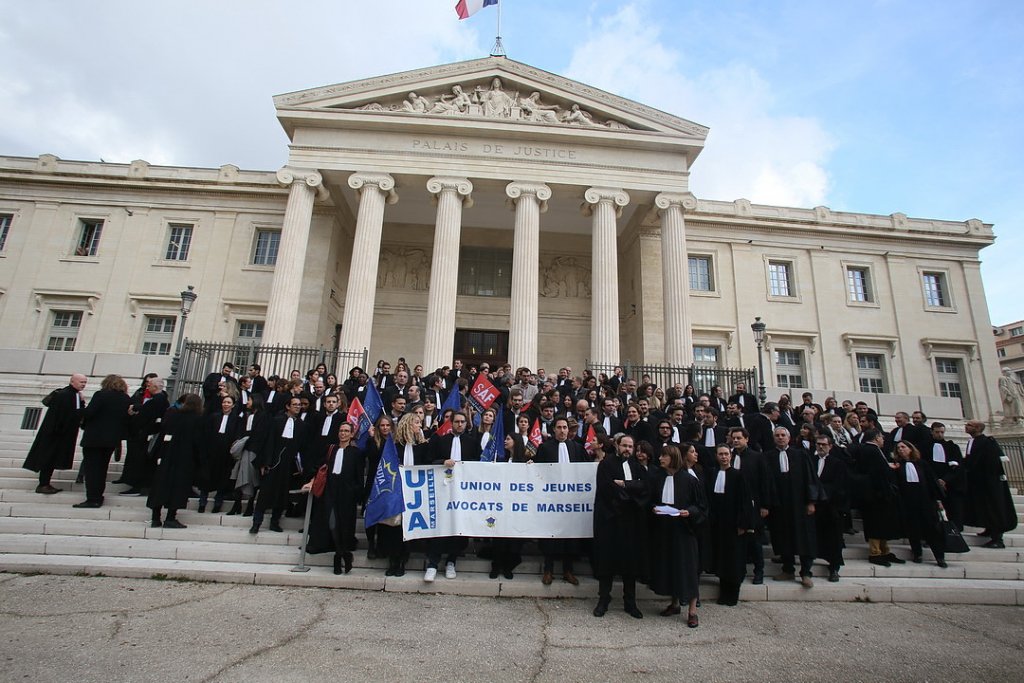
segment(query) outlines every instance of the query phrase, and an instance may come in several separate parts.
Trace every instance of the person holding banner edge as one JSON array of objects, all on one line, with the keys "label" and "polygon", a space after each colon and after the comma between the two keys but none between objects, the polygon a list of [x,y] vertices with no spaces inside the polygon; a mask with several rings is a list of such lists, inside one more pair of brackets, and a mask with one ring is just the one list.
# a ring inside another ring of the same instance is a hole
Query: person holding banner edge
[{"label": "person holding banner edge", "polygon": [[[467,429],[468,417],[463,412],[454,412],[451,421],[451,431],[436,440],[433,464],[453,468],[460,461],[480,461],[479,441]],[[445,578],[456,579],[456,559],[468,548],[468,539],[464,537],[452,536],[429,539],[427,550],[427,567],[424,574],[424,581],[429,583],[434,581],[442,554],[447,555]]]}]

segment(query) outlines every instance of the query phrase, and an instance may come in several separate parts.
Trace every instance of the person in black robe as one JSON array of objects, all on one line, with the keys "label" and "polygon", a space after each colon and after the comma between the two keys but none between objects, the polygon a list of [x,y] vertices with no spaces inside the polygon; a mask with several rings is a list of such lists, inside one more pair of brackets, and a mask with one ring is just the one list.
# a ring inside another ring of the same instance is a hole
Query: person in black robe
[{"label": "person in black robe", "polygon": [[246,414],[240,426],[242,436],[247,439],[232,470],[232,479],[234,483],[234,503],[226,515],[237,515],[242,511],[241,504],[243,496],[250,497],[243,516],[253,516],[256,494],[260,481],[258,467],[256,463],[259,454],[263,452],[270,434],[272,419],[263,396],[252,392],[246,406]]},{"label": "person in black robe", "polygon": [[[468,418],[463,412],[455,412],[452,417],[451,431],[436,440],[433,464],[453,469],[459,462],[480,461],[479,440],[468,429]],[[445,576],[449,579],[456,578],[456,562],[459,556],[467,550],[469,538],[462,536],[429,538],[427,545],[427,566],[424,576],[424,582],[432,582],[435,578],[442,555],[446,556]]]},{"label": "person in black robe", "polygon": [[861,434],[861,442],[852,449],[852,457],[862,482],[861,501],[864,535],[869,547],[869,563],[889,567],[892,563],[901,564],[906,562],[890,552],[887,541],[903,537],[896,472],[899,466],[889,461],[881,449],[885,439],[877,429],[869,429]]},{"label": "person in black robe", "polygon": [[[660,614],[664,616],[679,615],[681,602],[688,603],[688,627],[698,627],[697,604],[699,593],[700,560],[695,528],[706,520],[707,506],[702,483],[685,469],[680,451],[674,446],[665,446],[659,456],[660,467],[652,471],[648,483],[654,527],[651,538],[652,562],[650,573],[650,587],[656,594],[671,597],[671,602]],[[666,506],[680,511],[677,515],[657,514],[654,510],[659,506]]]},{"label": "person in black robe", "polygon": [[716,458],[719,468],[716,473],[708,477],[709,491],[707,495],[708,505],[711,568],[720,580],[719,605],[734,606],[738,603],[740,586],[745,575],[745,555],[748,535],[752,535],[755,518],[753,499],[748,489],[746,480],[741,473],[731,467],[733,456],[729,445],[721,444],[716,447]]},{"label": "person in black robe", "polygon": [[169,406],[169,401],[164,388],[164,380],[154,374],[147,379],[144,387],[133,396],[130,409],[131,418],[125,458],[120,482],[129,486],[128,490],[121,492],[121,495],[142,495],[144,489],[150,488],[153,476],[153,466],[155,462],[148,452],[150,439],[160,431],[162,418]]},{"label": "person in black robe", "polygon": [[257,534],[264,518],[266,510],[270,509],[272,513],[269,529],[275,532],[284,532],[279,521],[288,503],[289,486],[293,472],[298,469],[297,458],[301,444],[305,443],[306,431],[305,424],[300,420],[301,402],[298,396],[292,396],[288,401],[284,413],[275,417],[272,423],[271,430],[263,450],[256,462],[261,474],[261,485],[257,495],[250,534]]},{"label": "person in black robe", "polygon": [[220,399],[221,410],[216,413],[206,415],[203,426],[203,443],[204,449],[196,483],[200,493],[198,501],[198,513],[205,513],[210,491],[214,492],[213,513],[220,513],[225,496],[231,488],[230,477],[235,461],[230,451],[232,445],[241,432],[242,426],[234,398],[228,394]]},{"label": "person in black robe", "polygon": [[768,519],[773,549],[782,560],[782,573],[774,578],[779,581],[792,581],[795,577],[795,557],[799,556],[801,584],[806,588],[813,587],[811,569],[816,553],[816,530],[814,517],[820,494],[820,484],[808,453],[802,449],[790,446],[791,433],[786,427],[779,427],[774,430],[773,436],[775,448],[765,453],[766,464],[772,478],[775,496]]},{"label": "person in black robe", "polygon": [[40,425],[22,468],[39,473],[36,493],[54,495],[62,490],[51,485],[52,476],[55,469],[70,469],[73,465],[76,443],[84,409],[86,404],[81,394],[87,383],[87,377],[82,374],[73,374],[70,378],[68,386],[52,391],[42,402],[48,409]]},{"label": "person in black robe", "polygon": [[203,380],[202,388],[204,403],[204,412],[208,414],[219,412],[220,404],[218,398],[220,394],[220,385],[229,383],[234,385],[235,393],[238,393],[238,384],[233,375],[235,368],[232,362],[225,362],[220,372],[211,373]]},{"label": "person in black robe", "polygon": [[[192,491],[192,484],[195,470],[198,465],[201,451],[203,411],[202,399],[195,393],[183,395],[180,407],[169,409],[165,414],[152,456],[157,460],[152,487],[146,503],[152,511],[152,526],[176,529],[186,528],[176,517],[177,511],[186,507]],[[167,510],[166,519],[161,520],[163,509]]]},{"label": "person in black robe", "polygon": [[983,547],[990,548],[1004,548],[1003,534],[1016,528],[1018,522],[1016,510],[1002,463],[1003,451],[995,439],[984,434],[985,424],[977,420],[966,422],[965,429],[970,437],[965,452],[964,465],[966,469],[967,491],[967,508],[965,516],[965,524],[984,528],[978,535],[991,538]]},{"label": "person in black robe", "polygon": [[[387,438],[393,434],[395,427],[395,423],[391,417],[382,412],[378,417],[373,426],[369,436],[364,445],[366,468],[363,501],[369,500],[372,490],[373,484]],[[382,527],[375,525],[364,529],[367,541],[367,559],[372,560],[385,553],[379,551],[377,541],[377,535]],[[430,464],[429,456],[426,462],[418,462],[415,464]]]},{"label": "person in black robe", "polygon": [[628,434],[619,434],[615,440],[615,454],[603,458],[597,468],[594,506],[593,569],[599,584],[599,600],[593,611],[594,616],[601,617],[606,613],[611,600],[611,589],[614,576],[622,576],[624,611],[637,619],[643,616],[636,603],[636,579],[647,576],[648,571],[645,562],[648,555],[647,538],[647,521],[648,495],[642,469],[634,457],[634,437]]},{"label": "person in black robe", "polygon": [[908,440],[896,442],[893,453],[899,465],[898,478],[903,526],[911,547],[913,562],[918,563],[922,561],[922,538],[927,542],[932,551],[938,566],[945,568],[947,565],[944,559],[945,543],[945,535],[940,525],[939,512],[943,507],[942,502],[943,495],[937,479],[931,469],[922,463],[920,454],[915,445]]},{"label": "person in black robe", "polygon": [[931,425],[932,445],[930,450],[921,453],[922,461],[933,471],[944,494],[944,507],[950,520],[959,531],[963,531],[965,508],[966,478],[961,449],[955,442],[945,439],[945,424],[934,421]]},{"label": "person in black robe", "polygon": [[[404,576],[411,551],[423,541],[403,541],[402,519],[383,521],[366,529],[367,538],[371,538],[371,531],[375,534],[375,555],[388,558],[388,566],[385,572],[385,576]],[[411,412],[403,416],[394,430],[394,442],[401,467],[411,467],[431,464],[430,447],[425,437],[422,420],[417,413]],[[368,451],[374,447],[376,463],[367,469],[367,476],[370,482],[370,488],[366,489],[367,500],[372,488],[372,482],[376,475],[379,464],[381,450],[376,449],[376,441],[372,438],[368,443]],[[383,415],[383,421],[379,424],[390,424],[390,419]]]},{"label": "person in black robe", "polygon": [[112,374],[105,377],[99,390],[91,398],[83,413],[83,435],[81,443],[83,454],[83,470],[86,487],[86,500],[73,506],[81,508],[100,508],[103,503],[109,464],[112,455],[126,435],[130,418],[129,412],[130,398],[127,392],[127,384],[121,376]]},{"label": "person in black robe", "polygon": [[827,430],[821,430],[815,437],[815,454],[814,463],[821,488],[821,495],[816,505],[815,519],[817,543],[817,557],[824,559],[829,565],[829,582],[837,582],[839,578],[839,569],[844,565],[843,557],[845,522],[844,514],[848,512],[849,507],[848,484],[848,469],[846,461],[834,454],[835,445],[831,435]]},{"label": "person in black robe", "polygon": [[757,585],[763,584],[764,576],[764,555],[763,546],[767,541],[765,534],[765,524],[773,498],[772,479],[767,469],[763,455],[760,451],[749,447],[749,432],[743,427],[732,427],[729,433],[729,441],[732,447],[733,458],[730,467],[739,472],[746,482],[748,492],[751,496],[755,515],[750,533],[744,536],[743,541],[746,545],[746,561],[753,564],[752,584]]},{"label": "person in black robe", "polygon": [[[327,479],[323,495],[314,499],[306,552],[314,553],[334,551],[333,572],[341,575],[343,563],[345,575],[351,571],[356,540],[355,531],[358,505],[364,502],[364,487],[365,453],[352,443],[353,432],[352,425],[343,421],[338,426],[337,443],[330,446],[326,457]],[[306,485],[306,490],[310,489],[311,483]]]},{"label": "person in black robe", "polygon": [[[566,417],[556,417],[553,424],[554,437],[542,443],[530,462],[541,463],[558,463],[585,462],[589,460],[585,448],[570,437],[569,423]],[[580,544],[578,539],[568,539],[549,538],[537,540],[544,559],[543,564],[542,583],[549,586],[553,581],[555,559],[561,559],[564,581],[574,586],[580,583],[574,572],[574,555],[579,552]]]}]

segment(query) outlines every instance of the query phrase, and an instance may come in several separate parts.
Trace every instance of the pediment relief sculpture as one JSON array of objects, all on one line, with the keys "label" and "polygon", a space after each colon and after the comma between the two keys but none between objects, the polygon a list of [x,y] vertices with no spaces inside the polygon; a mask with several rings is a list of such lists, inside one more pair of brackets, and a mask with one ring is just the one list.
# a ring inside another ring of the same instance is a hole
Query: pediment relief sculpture
[{"label": "pediment relief sculpture", "polygon": [[395,247],[383,247],[380,252],[377,282],[377,287],[381,289],[400,289],[425,290],[429,288],[431,264],[431,255],[428,250],[421,248]]},{"label": "pediment relief sculpture", "polygon": [[539,288],[539,295],[546,298],[589,298],[591,294],[591,269],[589,265],[576,257],[563,255],[558,255],[541,259],[539,274],[540,279]]},{"label": "pediment relief sculpture", "polygon": [[477,84],[468,93],[461,84],[454,85],[449,92],[441,92],[430,94],[412,91],[403,100],[396,102],[374,102],[355,107],[356,111],[394,112],[424,115],[491,118],[527,122],[625,130],[632,127],[613,119],[602,119],[581,108],[577,102],[565,107],[560,104],[542,102],[540,92],[525,93],[505,89],[500,78],[493,78],[489,84]]}]

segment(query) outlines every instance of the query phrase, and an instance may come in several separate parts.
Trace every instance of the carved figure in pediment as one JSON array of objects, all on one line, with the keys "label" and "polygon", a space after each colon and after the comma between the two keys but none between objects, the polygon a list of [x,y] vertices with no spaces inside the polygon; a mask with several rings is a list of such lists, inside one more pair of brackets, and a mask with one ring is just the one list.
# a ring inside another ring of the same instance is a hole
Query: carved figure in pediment
[{"label": "carved figure in pediment", "polygon": [[495,118],[510,118],[515,98],[502,89],[500,78],[493,78],[490,89],[484,90],[482,86],[478,86],[474,92],[475,101],[483,106],[483,112],[485,116]]},{"label": "carved figure in pediment", "polygon": [[402,103],[402,111],[414,113],[427,113],[431,108],[431,102],[427,98],[420,96],[415,92],[410,92],[407,97]]},{"label": "carved figure in pediment", "polygon": [[561,119],[563,123],[585,126],[600,126],[600,124],[596,123],[590,113],[580,108],[578,104],[574,103],[569,110],[562,113]]},{"label": "carved figure in pediment", "polygon": [[553,123],[559,123],[557,111],[561,108],[557,105],[547,105],[540,102],[540,96],[539,92],[533,92],[529,97],[519,100],[519,105],[527,120],[538,122]]},{"label": "carved figure in pediment", "polygon": [[421,249],[411,249],[407,251],[406,262],[406,284],[408,289],[425,290],[429,288],[430,268],[430,260],[425,250]]},{"label": "carved figure in pediment", "polygon": [[545,297],[550,298],[558,297],[565,298],[583,298],[591,296],[591,269],[580,263],[575,257],[563,256],[555,256],[549,262],[547,266],[542,268],[540,272],[541,281],[540,294]]},{"label": "carved figure in pediment", "polygon": [[433,113],[457,115],[468,113],[472,101],[469,95],[464,92],[462,87],[458,84],[452,87],[452,95],[446,95],[442,94],[429,111],[428,113]]}]

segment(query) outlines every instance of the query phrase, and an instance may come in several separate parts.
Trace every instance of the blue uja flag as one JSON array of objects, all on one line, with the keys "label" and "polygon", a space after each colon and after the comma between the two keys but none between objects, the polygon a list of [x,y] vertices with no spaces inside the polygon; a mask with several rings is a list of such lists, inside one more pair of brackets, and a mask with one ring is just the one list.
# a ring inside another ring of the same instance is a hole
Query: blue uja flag
[{"label": "blue uja flag", "polygon": [[364,525],[370,527],[385,519],[401,514],[404,509],[404,502],[397,451],[392,437],[389,435],[385,443],[382,455],[374,479],[373,487],[365,508]]},{"label": "blue uja flag", "polygon": [[480,462],[500,462],[505,460],[505,450],[504,443],[505,439],[504,432],[503,420],[500,414],[496,412],[496,417],[491,429],[491,437],[481,454]]},{"label": "blue uja flag", "polygon": [[373,382],[368,382],[365,398],[365,403],[362,407],[364,412],[359,416],[358,432],[357,430],[356,441],[359,448],[365,448],[369,435],[369,429],[383,412],[384,408],[380,394]]}]

